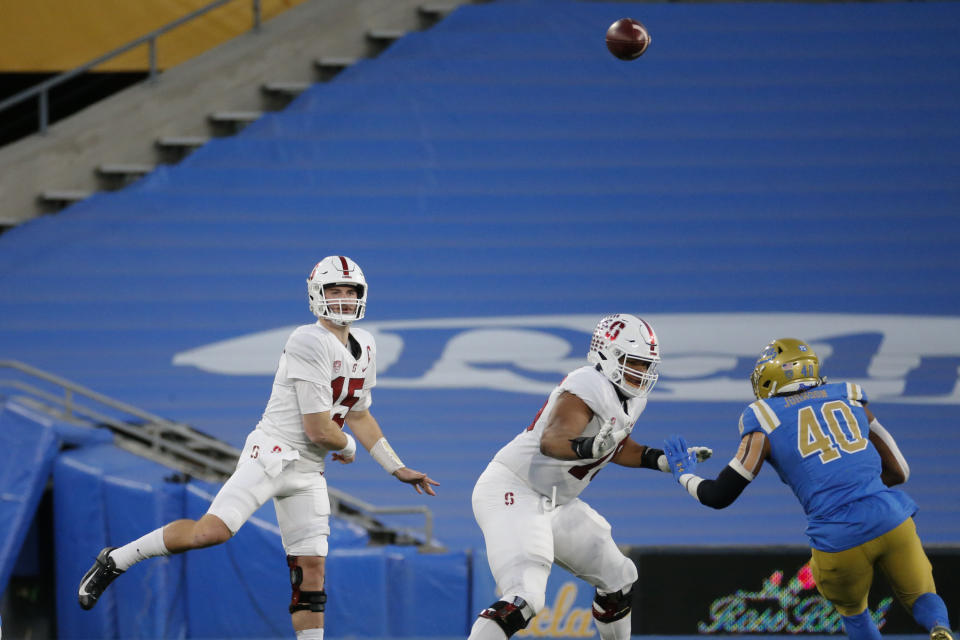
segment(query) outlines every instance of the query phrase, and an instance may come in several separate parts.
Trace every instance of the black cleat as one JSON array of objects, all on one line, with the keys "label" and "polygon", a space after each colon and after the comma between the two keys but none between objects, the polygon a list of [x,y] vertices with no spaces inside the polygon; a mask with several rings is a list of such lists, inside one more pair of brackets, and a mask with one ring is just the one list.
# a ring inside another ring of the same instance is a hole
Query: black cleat
[{"label": "black cleat", "polygon": [[937,626],[933,627],[930,632],[930,640],[953,640],[953,637],[949,629],[943,626]]},{"label": "black cleat", "polygon": [[93,608],[99,598],[114,579],[124,572],[116,569],[114,561],[108,556],[115,547],[106,547],[100,551],[94,564],[83,577],[79,586],[78,595],[79,604],[84,611]]}]

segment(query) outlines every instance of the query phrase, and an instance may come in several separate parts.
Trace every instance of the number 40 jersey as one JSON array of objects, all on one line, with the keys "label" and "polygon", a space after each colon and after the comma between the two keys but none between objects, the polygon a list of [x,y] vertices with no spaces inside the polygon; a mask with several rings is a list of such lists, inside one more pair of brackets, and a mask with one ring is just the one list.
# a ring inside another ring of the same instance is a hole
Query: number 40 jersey
[{"label": "number 40 jersey", "polygon": [[531,425],[498,451],[492,461],[508,467],[537,492],[552,499],[555,489],[556,495],[555,505],[563,505],[577,497],[591,480],[619,451],[620,447],[598,459],[559,460],[540,453],[540,440],[559,397],[565,392],[575,395],[585,402],[593,414],[581,435],[587,437],[596,435],[604,424],[610,424],[616,430],[626,427],[630,430],[646,406],[646,398],[621,399],[612,383],[591,365],[573,370],[552,392]]},{"label": "number 40 jersey", "polygon": [[753,432],[764,432],[770,443],[768,461],[801,502],[808,521],[806,533],[813,547],[821,551],[836,552],[861,544],[893,529],[916,512],[916,504],[904,492],[885,486],[881,480],[881,458],[869,439],[869,425],[864,407],[868,400],[859,385],[846,382],[821,385],[802,392],[754,401],[741,415],[739,426],[741,437]]}]

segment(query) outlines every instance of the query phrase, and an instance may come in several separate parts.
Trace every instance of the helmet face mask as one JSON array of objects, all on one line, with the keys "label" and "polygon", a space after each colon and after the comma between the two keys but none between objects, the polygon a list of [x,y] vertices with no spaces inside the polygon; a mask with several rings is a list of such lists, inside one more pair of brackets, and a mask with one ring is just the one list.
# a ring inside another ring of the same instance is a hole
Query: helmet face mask
[{"label": "helmet face mask", "polygon": [[[345,256],[328,256],[316,264],[307,280],[309,305],[311,312],[319,319],[326,319],[338,325],[347,325],[364,317],[368,288],[362,270],[355,262]],[[356,292],[356,297],[336,295],[327,298],[327,290],[331,287],[352,287]]]},{"label": "helmet face mask", "polygon": [[629,314],[614,314],[602,318],[595,329],[592,337],[588,354],[588,362],[599,366],[601,372],[625,395],[631,397],[647,397],[659,378],[657,369],[660,361],[659,343],[651,326],[640,318]]},{"label": "helmet face mask", "polygon": [[818,356],[806,342],[791,338],[784,338],[772,341],[762,350],[751,375],[751,383],[755,397],[761,399],[798,391],[817,386],[824,383],[826,379],[820,376],[820,365]]}]

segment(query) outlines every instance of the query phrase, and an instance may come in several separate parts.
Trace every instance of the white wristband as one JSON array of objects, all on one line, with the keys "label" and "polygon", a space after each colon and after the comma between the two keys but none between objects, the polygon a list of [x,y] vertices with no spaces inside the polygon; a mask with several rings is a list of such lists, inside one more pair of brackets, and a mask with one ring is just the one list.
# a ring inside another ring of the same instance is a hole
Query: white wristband
[{"label": "white wristband", "polygon": [[356,453],[356,440],[349,434],[343,433],[347,440],[347,444],[336,452],[346,458],[354,457]]},{"label": "white wristband", "polygon": [[390,475],[405,466],[387,441],[385,437],[381,437],[370,450],[371,455]]},{"label": "white wristband", "polygon": [[666,455],[662,454],[657,459],[658,468],[661,472],[670,473],[671,469]]},{"label": "white wristband", "polygon": [[703,479],[703,478],[691,473],[687,473],[681,475],[678,479],[678,481],[688,492],[691,496],[699,501],[697,490]]}]

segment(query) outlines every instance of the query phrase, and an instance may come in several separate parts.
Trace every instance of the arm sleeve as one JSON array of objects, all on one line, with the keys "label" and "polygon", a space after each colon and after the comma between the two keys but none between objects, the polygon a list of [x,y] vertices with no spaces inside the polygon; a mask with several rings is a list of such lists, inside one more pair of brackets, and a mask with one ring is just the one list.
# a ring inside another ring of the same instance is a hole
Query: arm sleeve
[{"label": "arm sleeve", "polygon": [[691,495],[704,505],[717,509],[725,508],[734,502],[750,482],[748,478],[735,468],[733,461],[721,471],[715,480],[701,478],[692,474],[681,476],[681,482]]}]

